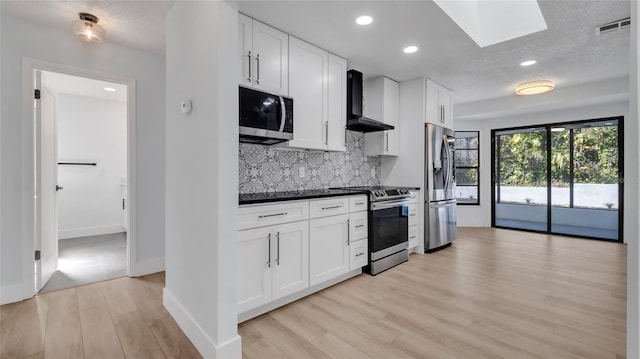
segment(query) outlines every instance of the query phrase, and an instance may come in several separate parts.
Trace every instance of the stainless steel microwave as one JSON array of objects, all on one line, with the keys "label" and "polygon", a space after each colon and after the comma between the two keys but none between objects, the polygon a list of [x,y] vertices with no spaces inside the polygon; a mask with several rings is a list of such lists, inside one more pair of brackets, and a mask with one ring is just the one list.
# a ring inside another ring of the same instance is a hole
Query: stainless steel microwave
[{"label": "stainless steel microwave", "polygon": [[239,124],[240,142],[266,144],[268,145],[286,141],[293,139],[293,99],[288,97],[268,93],[249,88],[243,86],[239,86]]}]

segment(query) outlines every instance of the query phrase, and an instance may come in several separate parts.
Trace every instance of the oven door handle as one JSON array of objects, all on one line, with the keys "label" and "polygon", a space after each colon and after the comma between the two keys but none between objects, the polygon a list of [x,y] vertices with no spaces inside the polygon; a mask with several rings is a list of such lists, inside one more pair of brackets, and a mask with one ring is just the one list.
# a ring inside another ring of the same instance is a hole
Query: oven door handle
[{"label": "oven door handle", "polygon": [[371,210],[378,210],[387,209],[391,208],[398,207],[408,206],[408,199],[403,199],[405,200],[388,201],[376,202],[371,203]]}]

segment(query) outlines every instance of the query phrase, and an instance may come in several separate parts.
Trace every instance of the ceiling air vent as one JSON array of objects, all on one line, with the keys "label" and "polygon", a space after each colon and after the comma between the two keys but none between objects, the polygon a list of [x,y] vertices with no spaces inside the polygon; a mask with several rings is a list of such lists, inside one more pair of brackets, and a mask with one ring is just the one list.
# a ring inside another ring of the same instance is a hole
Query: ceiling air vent
[{"label": "ceiling air vent", "polygon": [[595,27],[595,35],[598,36],[603,34],[630,28],[630,18],[623,19],[606,24]]}]

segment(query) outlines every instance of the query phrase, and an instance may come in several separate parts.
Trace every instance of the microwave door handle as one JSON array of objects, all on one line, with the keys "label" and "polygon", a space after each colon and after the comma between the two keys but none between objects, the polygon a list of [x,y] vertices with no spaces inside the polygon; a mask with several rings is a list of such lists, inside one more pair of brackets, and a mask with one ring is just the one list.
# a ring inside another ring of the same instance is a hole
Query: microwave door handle
[{"label": "microwave door handle", "polygon": [[282,96],[279,96],[280,105],[281,109],[281,115],[279,132],[283,132],[284,130],[286,119],[286,107],[284,99]]}]

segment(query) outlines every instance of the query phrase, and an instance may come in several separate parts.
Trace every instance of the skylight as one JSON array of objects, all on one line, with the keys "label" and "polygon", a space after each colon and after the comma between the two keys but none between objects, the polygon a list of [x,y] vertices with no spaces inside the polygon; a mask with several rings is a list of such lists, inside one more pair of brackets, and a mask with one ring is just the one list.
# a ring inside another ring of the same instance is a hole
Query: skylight
[{"label": "skylight", "polygon": [[468,0],[464,1],[448,0],[433,0],[437,5],[465,32],[481,47],[485,47],[547,29],[547,25],[536,0],[505,1],[501,0]]}]

